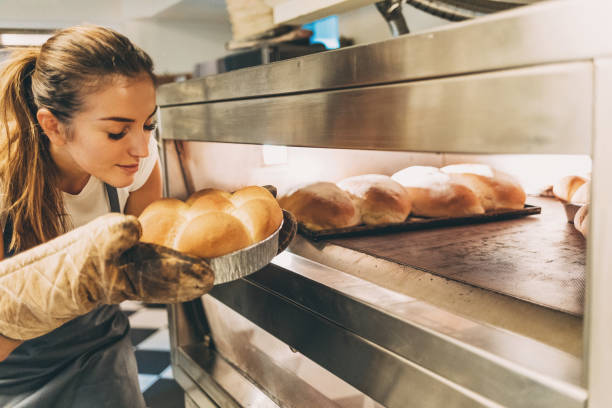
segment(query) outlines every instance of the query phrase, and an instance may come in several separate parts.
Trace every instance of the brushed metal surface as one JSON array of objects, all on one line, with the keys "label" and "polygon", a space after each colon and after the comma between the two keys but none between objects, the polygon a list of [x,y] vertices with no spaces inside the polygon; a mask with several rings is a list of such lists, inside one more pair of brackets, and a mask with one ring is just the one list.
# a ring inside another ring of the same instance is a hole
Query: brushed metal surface
[{"label": "brushed metal surface", "polygon": [[177,104],[196,103],[321,90],[433,78],[517,67],[588,59],[612,53],[612,27],[609,23],[612,4],[606,0],[565,0],[539,3],[416,34],[411,34],[382,42],[329,51],[262,66],[249,68],[195,80],[161,86],[158,93],[158,103],[163,106]]},{"label": "brushed metal surface", "polygon": [[[278,408],[277,404],[246,377],[217,354],[217,352],[201,345],[193,344],[180,348],[179,353],[179,365],[194,383],[191,387],[198,387],[220,407],[243,407],[254,406],[264,408]],[[176,380],[182,384],[187,381]],[[191,391],[191,395],[196,394]]]},{"label": "brushed metal surface", "polygon": [[587,154],[590,150],[590,133],[592,117],[592,65],[587,62],[535,67],[443,79],[325,92],[161,108],[162,127],[161,136],[165,139],[196,140],[202,141],[361,149],[424,151],[433,152],[504,153],[558,153]]},{"label": "brushed metal surface", "polygon": [[[587,396],[580,386],[581,363],[579,359],[535,341],[468,320],[366,282],[291,254],[286,254],[281,262],[291,267],[269,266],[248,278],[216,288],[209,294],[241,314],[238,318],[224,312],[207,309],[208,321],[221,320],[230,327],[243,327],[230,322],[234,318],[247,319],[386,406],[443,406],[445,400],[449,407],[462,404],[466,395],[473,406],[493,406],[497,404],[512,407],[580,407]],[[244,365],[253,346],[244,346],[246,340],[255,334],[233,340],[228,330],[212,332],[224,344],[221,348]],[[312,275],[309,269],[318,270],[324,276],[337,276],[338,285],[323,284],[305,277]],[[428,395],[435,390],[443,400]]]},{"label": "brushed metal surface", "polygon": [[210,296],[203,296],[203,301],[207,319],[210,323],[216,352],[236,368],[245,372],[248,377],[269,395],[273,396],[279,405],[300,408],[323,407],[338,408],[382,408],[380,405],[362,393],[276,338],[255,325],[232,309]]},{"label": "brushed metal surface", "polygon": [[278,251],[279,235],[283,222],[281,224],[275,232],[267,238],[248,247],[222,256],[208,259],[209,264],[214,272],[214,284],[216,285],[224,283],[244,277],[260,269],[266,265],[276,256]]},{"label": "brushed metal surface", "polygon": [[[439,407],[445,404],[456,407],[496,407],[495,403],[477,394],[387,350],[333,323],[321,316],[304,309],[292,299],[285,299],[252,282],[242,279],[226,285],[216,286],[209,294],[238,312],[238,319],[246,319],[274,336],[386,407],[396,407],[417,406],[427,408]],[[231,319],[227,314],[222,318]]]},{"label": "brushed metal surface", "polygon": [[529,202],[542,207],[542,214],[519,219],[485,224],[396,233],[364,237],[330,239],[326,242],[413,267],[441,276],[500,293],[576,316],[582,316],[584,308],[586,242],[566,219],[562,204],[556,200],[529,197]]},{"label": "brushed metal surface", "polygon": [[[335,277],[330,283],[327,274],[309,268],[307,277],[315,281],[341,289],[350,296],[362,296],[363,290],[357,288],[355,294],[347,281],[348,288],[338,279],[346,274],[359,278],[399,295],[409,297],[450,313],[459,315],[478,322],[527,337],[580,358],[583,350],[582,334],[583,326],[581,318],[537,305],[495,292],[452,280],[421,270],[339,246],[320,243],[314,243],[298,235],[290,247],[292,253],[346,273]],[[378,298],[376,305],[389,306],[388,300]],[[398,311],[394,308],[386,308],[394,313]],[[283,254],[274,260],[285,258]],[[280,264],[288,269],[293,268]],[[390,301],[396,297],[390,297]]]}]

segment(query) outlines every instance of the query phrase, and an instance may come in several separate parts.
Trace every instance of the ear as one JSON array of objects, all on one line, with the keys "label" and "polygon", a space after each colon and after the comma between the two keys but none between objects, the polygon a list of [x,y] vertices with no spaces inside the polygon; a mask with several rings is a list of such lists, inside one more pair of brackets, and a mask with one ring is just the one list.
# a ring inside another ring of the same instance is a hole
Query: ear
[{"label": "ear", "polygon": [[65,133],[64,128],[57,118],[46,108],[42,108],[37,111],[37,118],[40,125],[43,131],[47,136],[51,142],[56,145],[61,146],[66,143],[66,137]]}]

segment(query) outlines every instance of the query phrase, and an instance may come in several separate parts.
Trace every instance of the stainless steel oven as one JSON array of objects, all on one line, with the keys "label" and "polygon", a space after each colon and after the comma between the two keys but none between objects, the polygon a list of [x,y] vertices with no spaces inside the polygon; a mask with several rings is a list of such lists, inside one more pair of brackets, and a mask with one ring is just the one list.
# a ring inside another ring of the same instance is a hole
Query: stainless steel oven
[{"label": "stainless steel oven", "polygon": [[[402,164],[441,163],[454,155],[590,155],[593,169],[592,221],[587,245],[574,239],[563,224],[555,225],[561,207],[540,198],[543,212],[538,221],[513,221],[501,227],[491,225],[358,240],[313,242],[298,236],[288,250],[259,272],[235,282],[218,286],[199,300],[169,307],[173,371],[186,396],[187,406],[330,407],[584,407],[612,407],[608,381],[612,376],[612,279],[610,263],[612,220],[606,212],[612,201],[606,174],[612,174],[612,115],[612,32],[607,1],[567,1],[537,4],[383,42],[315,54],[162,87],[159,96],[166,195],[183,198],[192,191],[209,186],[231,189],[244,184],[275,184],[281,190],[301,180],[328,179],[369,172],[389,173]],[[265,159],[270,146],[281,146],[279,161]]]}]

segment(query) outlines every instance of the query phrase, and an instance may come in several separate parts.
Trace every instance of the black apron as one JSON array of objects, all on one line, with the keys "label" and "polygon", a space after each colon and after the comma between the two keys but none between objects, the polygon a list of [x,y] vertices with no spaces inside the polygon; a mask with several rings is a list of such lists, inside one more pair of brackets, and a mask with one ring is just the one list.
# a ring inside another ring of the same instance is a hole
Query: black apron
[{"label": "black apron", "polygon": [[[29,408],[59,407],[64,408],[87,408],[118,407],[143,408],[145,404],[138,382],[137,365],[129,334],[129,320],[117,305],[105,305],[66,323],[48,334],[25,342],[12,352],[7,359],[0,363],[0,407]],[[116,189],[105,184],[112,212],[121,212]],[[12,222],[9,216],[4,232],[4,257],[14,255],[7,250],[12,234]]]}]

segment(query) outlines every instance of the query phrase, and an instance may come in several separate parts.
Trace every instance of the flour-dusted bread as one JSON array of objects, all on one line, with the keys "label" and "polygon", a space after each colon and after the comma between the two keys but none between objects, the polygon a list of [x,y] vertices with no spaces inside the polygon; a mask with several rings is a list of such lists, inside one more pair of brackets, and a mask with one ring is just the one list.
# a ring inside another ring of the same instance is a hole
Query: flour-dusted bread
[{"label": "flour-dusted bread", "polygon": [[482,214],[484,210],[476,194],[469,188],[461,184],[452,181],[450,175],[440,171],[438,168],[425,166],[412,166],[397,172],[391,178],[403,185],[409,195],[412,202],[412,214],[417,216],[432,217],[453,217]]},{"label": "flour-dusted bread", "polygon": [[570,202],[574,204],[585,205],[590,202],[590,186],[591,184],[589,180],[583,184],[573,193],[571,197]]},{"label": "flour-dusted bread", "polygon": [[574,225],[577,230],[586,238],[588,234],[589,210],[589,204],[583,206],[576,212],[574,220]]},{"label": "flour-dusted bread", "polygon": [[581,176],[573,175],[565,176],[553,185],[553,192],[554,196],[561,200],[566,202],[570,202],[574,193],[584,184],[587,182],[587,178]]},{"label": "flour-dusted bread", "polygon": [[357,206],[360,213],[362,222],[369,225],[374,225],[403,222],[411,212],[412,205],[409,195],[402,185],[385,175],[373,174],[361,175],[347,178],[337,183],[338,187],[349,193],[349,194]]},{"label": "flour-dusted bread", "polygon": [[336,184],[329,182],[317,182],[297,187],[296,187],[278,200],[281,207],[291,212],[296,218],[300,222],[308,228],[312,230],[318,230],[333,229],[353,226],[359,224],[360,220],[360,215],[357,207],[351,199],[348,193],[339,188]]},{"label": "flour-dusted bread", "polygon": [[143,233],[142,241],[166,246],[188,254],[206,258],[221,256],[246,247],[265,239],[280,227],[283,217],[282,211],[273,195],[264,188],[250,185],[232,194],[221,190],[209,189],[199,191],[190,196],[186,202],[174,199],[163,199],[150,204],[140,217]]},{"label": "flour-dusted bread", "polygon": [[469,188],[476,193],[485,211],[508,209],[523,209],[525,204],[526,196],[525,192],[518,181],[510,175],[495,169],[488,165],[484,164],[457,164],[444,167],[439,170],[450,175],[451,181],[461,184]]}]

